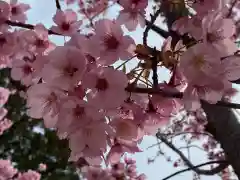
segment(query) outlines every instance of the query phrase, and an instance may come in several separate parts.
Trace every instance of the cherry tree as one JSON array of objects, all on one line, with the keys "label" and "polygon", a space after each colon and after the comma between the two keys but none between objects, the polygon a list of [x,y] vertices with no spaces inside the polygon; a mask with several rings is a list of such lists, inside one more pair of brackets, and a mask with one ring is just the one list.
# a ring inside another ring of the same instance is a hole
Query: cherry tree
[{"label": "cherry tree", "polygon": [[[139,145],[147,135],[158,138],[159,153],[175,166],[187,167],[163,179],[165,180],[189,170],[195,172],[193,179],[199,179],[201,174],[211,176],[217,174],[223,179],[229,179],[233,176],[240,178],[240,146],[238,142],[240,135],[240,124],[232,109],[239,109],[240,105],[231,100],[238,91],[232,84],[240,84],[240,56],[238,48],[239,28],[239,22],[238,11],[240,4],[239,0],[155,0],[152,14],[147,19],[147,9],[150,5],[149,0],[100,0],[90,1],[76,0],[56,1],[56,12],[52,18],[53,24],[48,30],[43,23],[33,24],[27,24],[27,17],[26,13],[31,7],[27,4],[16,0],[0,1],[0,58],[1,68],[10,70],[10,78],[15,81],[19,81],[25,88],[15,90],[26,100],[27,116],[43,121],[45,127],[54,131],[60,139],[67,140],[71,153],[68,160],[74,162],[83,178],[91,180],[116,180],[128,179],[142,180],[148,177],[142,173],[137,171],[135,160],[124,155],[128,154],[143,153]],[[202,164],[194,165],[183,150],[173,143],[172,139],[180,135],[186,143],[186,149],[193,147],[195,143],[201,144],[200,149],[207,153],[208,162]],[[10,162],[6,160],[2,160],[3,167],[8,166],[12,173],[9,177],[0,171],[0,175],[5,179],[40,179],[40,175],[34,171],[30,170],[26,173],[17,174],[13,169]],[[3,87],[1,91],[2,131],[11,127],[10,120],[4,118],[7,113],[7,109],[3,107],[11,93]],[[124,32],[123,28],[130,32],[134,32],[138,26],[145,28],[141,44],[136,44],[134,38]],[[164,39],[164,43],[158,47],[151,47],[148,43],[149,31],[154,31],[159,35],[154,38]],[[160,150],[162,142],[178,155],[179,159],[173,160]],[[121,8],[117,18],[109,19],[103,14],[115,5]],[[60,46],[51,40],[49,36],[59,36],[65,39],[64,45]],[[165,69],[170,72],[168,81],[160,81],[161,75],[159,69]],[[155,24],[156,18],[163,16],[167,26],[167,30]],[[78,8],[78,12],[72,9],[73,4]],[[133,62],[134,66],[128,66],[129,61]],[[211,165],[209,169],[202,169],[207,165]],[[40,169],[45,169],[42,164]],[[67,4],[67,8],[62,7]]]}]

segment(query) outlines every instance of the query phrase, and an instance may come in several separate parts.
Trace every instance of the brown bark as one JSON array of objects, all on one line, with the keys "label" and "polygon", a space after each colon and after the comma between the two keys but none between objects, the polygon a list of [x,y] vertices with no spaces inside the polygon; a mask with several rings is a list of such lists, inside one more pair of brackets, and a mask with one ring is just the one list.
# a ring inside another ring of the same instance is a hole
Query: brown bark
[{"label": "brown bark", "polygon": [[202,107],[207,115],[208,121],[209,124],[207,125],[206,130],[210,133],[214,135],[215,139],[219,142],[225,153],[226,157],[228,161],[232,166],[235,172],[238,177],[239,180],[240,178],[240,124],[236,116],[231,109],[210,104],[206,103],[207,102],[202,102]]}]

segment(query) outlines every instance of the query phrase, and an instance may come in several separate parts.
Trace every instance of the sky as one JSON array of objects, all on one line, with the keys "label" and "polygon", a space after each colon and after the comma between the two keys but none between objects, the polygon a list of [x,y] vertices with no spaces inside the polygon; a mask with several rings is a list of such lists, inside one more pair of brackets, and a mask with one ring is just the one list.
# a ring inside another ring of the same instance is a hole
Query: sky
[{"label": "sky", "polygon": [[[140,146],[144,152],[133,155],[133,156],[137,161],[137,167],[139,172],[147,174],[148,180],[160,180],[169,175],[177,171],[186,168],[174,168],[172,163],[167,162],[164,157],[160,156],[151,164],[147,164],[147,158],[155,156],[158,149],[158,147],[156,146],[147,150],[147,146],[148,147],[156,143],[156,137],[146,137],[143,141]],[[55,0],[19,0],[23,2],[30,4],[31,8],[28,12],[28,19],[27,23],[33,24],[42,23],[49,28],[53,23],[52,18],[55,13],[56,9],[55,4]],[[201,151],[197,149],[193,149],[191,152],[191,159],[194,164],[199,164],[203,163],[207,161],[204,155]],[[152,32],[149,35],[148,42],[151,47],[155,46],[160,49],[163,42],[163,39],[156,34]],[[125,30],[125,33],[131,35],[134,39],[137,44],[142,42],[142,37],[144,29],[138,27],[135,32],[130,33]],[[193,179],[193,173],[190,171],[171,178],[173,180],[189,180]],[[111,19],[115,18],[119,9],[118,7],[114,7],[109,10],[106,16]],[[162,146],[162,150],[169,156],[173,159],[177,159],[178,157],[177,155],[165,146]],[[164,69],[160,69],[158,73],[160,76],[160,80],[168,80],[169,76],[168,72]],[[60,45],[64,43],[64,38],[57,36],[51,36],[51,39],[56,43]],[[218,180],[221,179],[217,176],[201,176],[203,180]],[[166,28],[162,21],[161,17],[155,22],[163,28]],[[179,147],[185,145],[178,138],[174,143]],[[132,67],[135,62],[133,62],[128,64],[128,67]],[[235,101],[240,99],[238,95],[235,99]]]}]

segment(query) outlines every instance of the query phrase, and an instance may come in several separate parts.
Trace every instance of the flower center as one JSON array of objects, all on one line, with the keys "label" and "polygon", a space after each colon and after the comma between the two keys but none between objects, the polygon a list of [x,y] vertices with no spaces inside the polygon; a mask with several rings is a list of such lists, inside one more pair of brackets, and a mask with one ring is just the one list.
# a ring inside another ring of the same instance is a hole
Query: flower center
[{"label": "flower center", "polygon": [[220,36],[216,33],[207,33],[206,38],[208,42],[212,43],[217,41],[220,40]]},{"label": "flower center", "polygon": [[195,68],[197,69],[201,69],[202,67],[205,63],[205,61],[203,55],[197,55],[199,56],[195,56],[193,59],[193,63]]},{"label": "flower center", "polygon": [[7,42],[6,38],[2,35],[0,37],[0,46],[2,46],[7,43]]},{"label": "flower center", "polygon": [[61,27],[64,31],[68,31],[70,28],[70,24],[65,22],[63,23],[62,23]]},{"label": "flower center", "polygon": [[133,4],[137,5],[141,0],[132,0],[132,4]]},{"label": "flower center", "polygon": [[104,43],[107,49],[112,50],[113,50],[117,49],[120,43],[119,42],[116,37],[110,34],[107,34],[104,39]]},{"label": "flower center", "polygon": [[96,89],[98,89],[100,91],[105,91],[108,87],[109,86],[107,80],[103,78],[99,78],[97,81],[96,85]]},{"label": "flower center", "polygon": [[132,129],[133,127],[129,124],[125,122],[120,122],[117,127],[117,133],[116,131],[117,136],[124,138],[124,137],[126,138],[130,136],[131,138],[132,134]]},{"label": "flower center", "polygon": [[48,46],[48,41],[45,41],[41,39],[37,39],[35,42],[35,44],[36,46],[42,48],[40,47],[44,48]]},{"label": "flower center", "polygon": [[25,75],[28,75],[32,73],[33,72],[33,68],[28,65],[25,65],[22,69]]},{"label": "flower center", "polygon": [[85,108],[78,105],[77,105],[75,109],[74,108],[74,113],[75,117],[79,118],[83,116],[85,113]]},{"label": "flower center", "polygon": [[11,13],[14,15],[20,14],[20,9],[16,6],[15,6],[11,8]]},{"label": "flower center", "polygon": [[78,68],[70,66],[66,67],[64,70],[65,74],[66,74],[71,77],[75,76],[74,75],[78,70]]}]

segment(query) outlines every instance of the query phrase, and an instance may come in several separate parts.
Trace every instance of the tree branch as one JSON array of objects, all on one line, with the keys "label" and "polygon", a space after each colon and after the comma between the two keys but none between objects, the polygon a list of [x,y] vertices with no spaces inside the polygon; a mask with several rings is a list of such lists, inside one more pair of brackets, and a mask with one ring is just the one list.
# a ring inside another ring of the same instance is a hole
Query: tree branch
[{"label": "tree branch", "polygon": [[[149,88],[145,88],[135,87],[131,85],[130,85],[126,88],[125,89],[126,91],[132,93],[152,94],[154,94],[162,96],[168,98],[183,98],[183,94],[182,92],[172,91],[168,91],[161,89]],[[220,101],[213,105],[215,105],[225,107],[236,109],[240,109],[240,104],[228,102]],[[201,100],[201,102],[205,102],[207,101]]]},{"label": "tree branch", "polygon": [[212,161],[200,164],[195,166],[191,168],[187,168],[176,172],[162,179],[163,180],[167,180],[181,173],[195,169],[203,166],[214,164],[224,164],[227,162],[223,160],[221,161]]},{"label": "tree branch", "polygon": [[152,70],[153,74],[152,77],[153,83],[153,87],[156,89],[158,89],[158,80],[157,69],[157,65],[159,61],[159,57],[156,50],[156,47],[154,48],[154,52],[153,56],[154,55],[152,59]]},{"label": "tree branch", "polygon": [[232,110],[224,107],[212,105],[205,102],[202,102],[202,107],[207,115],[208,123],[205,130],[209,132],[214,135],[214,137],[220,144],[222,149],[224,150],[225,156],[231,165],[233,167],[234,171],[240,180],[240,146],[239,142],[240,138],[240,126],[239,121],[237,117],[232,111]]},{"label": "tree branch", "polygon": [[[30,24],[27,24],[19,22],[15,22],[8,20],[5,21],[6,24],[11,26],[24,28],[27,29],[33,30],[35,26]],[[63,36],[63,35],[56,33],[51,30],[48,30],[48,34],[51,35],[56,35]]]},{"label": "tree branch", "polygon": [[225,169],[229,164],[227,161],[223,161],[226,163],[222,163],[220,164],[216,167],[210,170],[207,170],[196,168],[184,154],[170,142],[164,137],[164,135],[158,132],[156,135],[158,139],[159,139],[163,142],[170,148],[179,155],[184,162],[190,169],[199,174],[206,175],[213,175],[218,173]]},{"label": "tree branch", "polygon": [[154,14],[155,15],[150,15],[151,17],[151,21],[147,25],[143,34],[143,43],[146,47],[147,43],[147,38],[149,30],[153,27],[152,26],[156,20],[159,15],[160,15],[161,11],[159,8]]},{"label": "tree branch", "polygon": [[55,0],[56,4],[56,8],[59,10],[61,10],[61,6],[59,0]]},{"label": "tree branch", "polygon": [[164,38],[168,38],[166,37],[170,36],[169,32],[168,32],[157,26],[153,24],[151,25],[151,22],[147,20],[145,20],[147,26],[151,26],[152,27],[150,29],[154,31],[158,34]]}]

